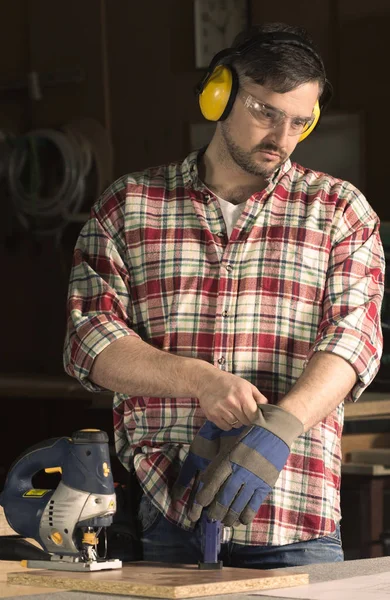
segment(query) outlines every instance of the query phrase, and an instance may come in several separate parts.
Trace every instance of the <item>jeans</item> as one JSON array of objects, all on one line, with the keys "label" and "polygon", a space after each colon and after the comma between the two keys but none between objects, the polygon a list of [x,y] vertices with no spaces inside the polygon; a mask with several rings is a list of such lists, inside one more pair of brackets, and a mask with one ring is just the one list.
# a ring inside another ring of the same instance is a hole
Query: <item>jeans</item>
[{"label": "jeans", "polygon": [[[243,545],[231,542],[222,543],[219,558],[225,566],[233,567],[271,569],[306,565],[316,563],[339,562],[344,560],[339,525],[331,535],[310,540],[281,546],[271,546]],[[201,535],[199,521],[193,531],[187,531],[169,522],[154,506],[145,494],[141,499],[139,510],[139,515],[142,531],[141,541],[143,550],[143,560],[150,561],[186,564],[196,564],[203,559],[201,547]]]}]

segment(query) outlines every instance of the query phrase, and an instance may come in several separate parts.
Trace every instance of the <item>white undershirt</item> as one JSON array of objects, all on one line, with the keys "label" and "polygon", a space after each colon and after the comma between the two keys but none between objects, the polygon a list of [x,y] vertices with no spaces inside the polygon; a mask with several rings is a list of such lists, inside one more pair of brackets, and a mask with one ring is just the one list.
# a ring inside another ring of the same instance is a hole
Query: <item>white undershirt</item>
[{"label": "white undershirt", "polygon": [[217,196],[216,196],[220,205],[221,210],[223,215],[226,226],[228,238],[230,238],[233,229],[236,223],[241,215],[244,208],[246,202],[241,203],[237,205],[231,203]]},{"label": "white undershirt", "polygon": [[246,201],[239,204],[233,204],[225,200],[210,190],[205,186],[216,199],[218,200],[225,223],[227,231],[228,238],[230,238],[233,229],[235,225],[242,213],[245,205]]}]

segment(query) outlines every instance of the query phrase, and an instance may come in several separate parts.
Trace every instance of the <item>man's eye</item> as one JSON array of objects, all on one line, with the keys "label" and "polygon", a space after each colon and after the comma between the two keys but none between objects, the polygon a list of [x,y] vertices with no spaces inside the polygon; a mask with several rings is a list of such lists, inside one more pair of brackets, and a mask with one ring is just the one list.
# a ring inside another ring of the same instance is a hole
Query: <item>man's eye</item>
[{"label": "man's eye", "polygon": [[258,108],[256,109],[261,115],[267,119],[272,120],[274,120],[276,115],[275,111],[270,107],[266,106],[267,105],[257,103]]},{"label": "man's eye", "polygon": [[301,129],[307,126],[308,124],[308,120],[306,119],[293,119],[291,123],[292,127],[295,129]]}]

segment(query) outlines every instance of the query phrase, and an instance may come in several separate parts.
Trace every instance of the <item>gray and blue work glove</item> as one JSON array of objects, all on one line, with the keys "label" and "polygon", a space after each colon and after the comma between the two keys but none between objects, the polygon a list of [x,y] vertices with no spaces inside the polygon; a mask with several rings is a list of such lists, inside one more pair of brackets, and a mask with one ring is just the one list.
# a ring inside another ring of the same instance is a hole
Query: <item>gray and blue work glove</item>
[{"label": "gray and blue work glove", "polygon": [[182,497],[189,486],[193,478],[195,479],[191,495],[193,498],[193,493],[197,487],[198,482],[201,475],[215,458],[221,450],[225,452],[236,444],[239,433],[243,431],[244,427],[227,431],[221,429],[211,421],[207,420],[199,430],[193,440],[190,446],[188,455],[182,465],[180,473],[173,487],[173,497],[176,499]]},{"label": "gray and blue work glove", "polygon": [[[258,414],[252,424],[227,433],[231,434],[229,443],[220,448],[217,455],[202,470],[201,463],[197,463],[202,471],[195,481],[194,500],[187,515],[191,521],[197,521],[200,517],[203,509],[207,507],[207,514],[210,519],[220,520],[225,526],[231,526],[237,523],[248,524],[253,520],[261,505],[272,489],[287,461],[292,443],[303,431],[303,423],[293,415],[277,405],[258,405]],[[185,480],[187,481],[194,464],[190,453],[182,467],[182,472],[186,474]]]}]

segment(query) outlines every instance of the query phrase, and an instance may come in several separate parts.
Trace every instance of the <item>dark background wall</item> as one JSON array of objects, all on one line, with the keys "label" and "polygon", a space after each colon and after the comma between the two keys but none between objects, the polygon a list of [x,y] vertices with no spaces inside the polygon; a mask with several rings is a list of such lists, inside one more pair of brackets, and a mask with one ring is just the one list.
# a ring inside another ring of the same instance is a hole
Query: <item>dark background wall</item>
[{"label": "dark background wall", "polygon": [[[192,0],[55,0],[0,0],[0,128],[22,133],[30,129],[59,126],[75,117],[92,117],[101,123],[112,137],[114,152],[113,177],[184,156],[190,150],[190,123],[203,122],[192,91],[202,72],[195,68],[193,6]],[[77,427],[96,426],[111,428],[110,399],[102,400],[105,410],[96,410],[97,400],[66,380],[63,373],[62,360],[67,284],[73,247],[81,226],[78,222],[69,226],[59,245],[49,239],[37,240],[19,230],[10,228],[7,198],[0,190],[1,211],[0,230],[1,294],[0,400],[2,404],[0,434],[3,461],[0,470],[0,485],[12,458],[30,444],[52,435],[68,434]],[[251,22],[280,21],[306,26],[322,54],[335,91],[333,108],[348,111],[362,111],[366,134],[363,146],[365,181],[363,191],[383,221],[390,221],[390,203],[388,199],[388,141],[390,137],[390,122],[386,113],[390,90],[387,79],[389,57],[390,0],[278,0],[271,2],[253,0],[248,3]],[[63,84],[45,89],[41,101],[30,100],[26,90],[8,92],[1,89],[1,84],[16,75],[25,75],[33,70],[42,73],[68,68],[81,70],[86,74],[83,82]]]},{"label": "dark background wall", "polygon": [[[77,116],[93,117],[102,123],[112,135],[114,150],[114,176],[184,156],[189,151],[189,124],[203,121],[192,92],[201,73],[194,66],[193,8],[191,0],[147,0],[140,3],[127,0],[86,0],[82,1],[15,0],[0,3],[0,21],[3,25],[0,40],[0,79],[34,70],[43,73],[59,69],[82,68],[86,75],[84,82],[77,84],[65,84],[44,89],[42,101],[31,101],[25,91],[0,93],[0,129],[8,124],[19,131],[40,127],[56,127]],[[311,33],[324,57],[329,76],[335,88],[333,107],[351,111],[362,110],[366,124],[365,155],[366,178],[365,193],[382,220],[390,220],[390,205],[386,188],[387,166],[387,142],[390,137],[390,122],[385,113],[390,91],[383,68],[389,55],[386,39],[390,24],[390,3],[386,0],[304,0],[294,3],[284,0],[268,4],[251,0],[250,9],[252,23],[280,20],[305,26]],[[1,256],[3,332],[0,371],[4,373],[62,374],[61,354],[63,337],[65,296],[71,251],[81,225],[76,224],[69,228],[60,247],[48,240],[38,243],[23,235],[13,235],[2,248]]]}]

